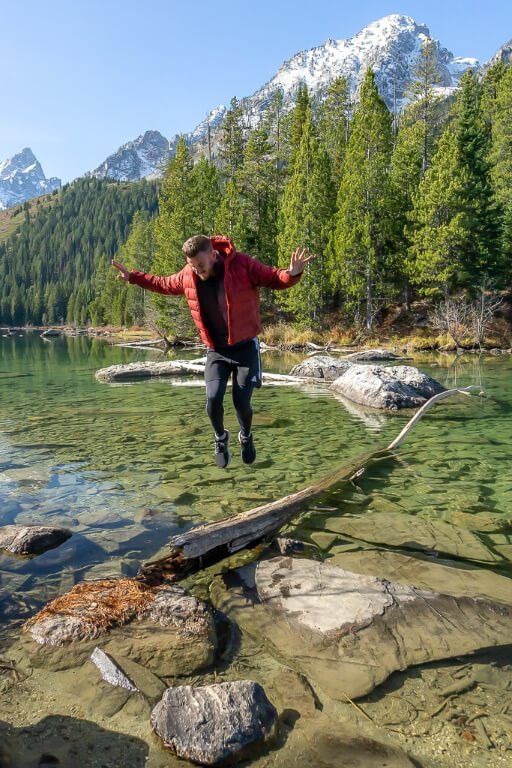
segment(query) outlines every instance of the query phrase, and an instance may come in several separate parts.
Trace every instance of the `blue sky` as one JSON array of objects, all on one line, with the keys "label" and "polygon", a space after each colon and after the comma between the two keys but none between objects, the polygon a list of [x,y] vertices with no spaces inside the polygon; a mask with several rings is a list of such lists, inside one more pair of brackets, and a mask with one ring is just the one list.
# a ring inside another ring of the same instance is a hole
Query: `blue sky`
[{"label": "blue sky", "polygon": [[252,92],[272,76],[281,63],[298,51],[323,43],[327,38],[350,37],[368,23],[390,13],[404,13],[429,26],[431,34],[458,56],[474,56],[484,61],[512,36],[512,3],[508,0],[489,0],[477,4],[456,0],[347,2],[288,0],[255,0],[251,4],[233,0],[152,1],[146,3],[129,0],[25,0],[21,3],[0,1],[2,96],[0,116],[0,160],[29,145],[40,161],[47,176],[59,176],[66,182],[93,168],[121,144],[152,128],[168,136],[193,129],[212,107]]}]

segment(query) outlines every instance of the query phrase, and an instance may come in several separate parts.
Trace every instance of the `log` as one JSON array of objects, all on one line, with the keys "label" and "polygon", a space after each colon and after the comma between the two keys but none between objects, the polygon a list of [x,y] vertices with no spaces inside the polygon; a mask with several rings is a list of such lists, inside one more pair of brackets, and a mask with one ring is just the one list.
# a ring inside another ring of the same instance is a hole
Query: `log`
[{"label": "log", "polygon": [[219,561],[244,548],[251,548],[275,535],[281,527],[292,520],[303,507],[334,485],[349,482],[362,474],[370,463],[387,457],[394,458],[393,452],[402,442],[426,412],[436,403],[456,394],[470,395],[475,390],[483,391],[481,387],[472,386],[464,388],[447,390],[430,398],[410,420],[397,437],[385,448],[364,454],[343,465],[317,483],[277,500],[226,519],[200,525],[172,538],[169,547],[169,554],[162,558],[143,564],[136,578],[150,584],[159,583],[165,579],[176,579]]},{"label": "log", "polygon": [[[149,362],[145,361],[126,364],[115,365],[100,369],[95,374],[96,379],[103,382],[126,381],[157,377],[169,377],[191,373],[205,373],[204,357],[193,360],[172,360],[160,362]],[[289,375],[263,372],[263,382],[286,383],[286,384],[325,383],[324,379],[311,377],[301,377]]]}]

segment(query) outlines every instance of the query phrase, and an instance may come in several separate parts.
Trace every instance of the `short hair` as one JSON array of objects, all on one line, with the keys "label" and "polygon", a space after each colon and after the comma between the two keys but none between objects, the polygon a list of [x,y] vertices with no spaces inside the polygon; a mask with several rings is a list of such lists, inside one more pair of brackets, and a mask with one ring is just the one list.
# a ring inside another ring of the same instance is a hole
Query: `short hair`
[{"label": "short hair", "polygon": [[212,250],[212,243],[210,238],[204,235],[200,234],[191,237],[186,240],[182,247],[182,250],[186,257],[192,258],[196,256],[201,252]]}]

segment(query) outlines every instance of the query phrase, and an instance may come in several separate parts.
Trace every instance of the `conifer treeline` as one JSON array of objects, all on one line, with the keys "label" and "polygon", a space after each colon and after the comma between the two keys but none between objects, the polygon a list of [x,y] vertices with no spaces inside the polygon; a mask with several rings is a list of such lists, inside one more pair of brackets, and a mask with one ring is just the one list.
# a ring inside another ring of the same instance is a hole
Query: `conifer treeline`
[{"label": "conifer treeline", "polygon": [[138,211],[148,219],[157,211],[157,188],[155,182],[126,183],[120,184],[89,178],[82,178],[54,193],[46,207],[37,206],[37,215],[31,215],[29,203],[24,204],[24,220],[18,231],[0,245],[0,323],[15,325],[70,322],[82,324],[88,322],[91,316],[90,304],[94,297],[94,276],[103,269],[108,257],[112,257],[127,238],[134,214]]},{"label": "conifer treeline", "polygon": [[[164,274],[183,267],[182,242],[197,232],[229,234],[238,248],[268,263],[287,267],[291,251],[300,244],[318,255],[295,290],[266,296],[265,302],[276,302],[277,314],[301,325],[318,326],[333,309],[342,309],[349,320],[371,327],[380,308],[397,300],[408,304],[414,296],[440,297],[486,285],[504,287],[512,276],[512,70],[501,63],[491,68],[482,80],[468,71],[456,96],[448,100],[435,94],[441,79],[431,41],[425,43],[410,89],[410,104],[400,115],[392,115],[378,93],[373,72],[368,69],[356,104],[351,103],[347,81],[335,79],[322,102],[313,103],[305,86],[299,86],[294,108],[284,115],[282,93],[275,94],[259,127],[247,130],[241,105],[234,99],[225,121],[216,166],[204,158],[194,165],[184,138],[167,169],[160,193],[158,217],[148,223],[138,218],[120,255],[128,265]],[[125,323],[151,321],[171,332],[182,335],[191,326],[183,303],[174,298],[146,296],[117,285],[112,274],[97,297],[97,320]]]},{"label": "conifer treeline", "polygon": [[[300,244],[318,255],[295,290],[264,294],[264,302],[276,315],[304,326],[320,326],[334,309],[343,312],[349,321],[371,327],[381,307],[400,300],[408,304],[416,296],[442,297],[466,290],[471,293],[484,285],[500,288],[510,283],[512,273],[512,69],[499,62],[481,79],[468,71],[455,98],[439,98],[435,87],[441,83],[432,41],[426,41],[410,87],[410,104],[401,114],[391,114],[378,92],[372,70],[368,69],[356,104],[351,102],[348,84],[342,77],[332,82],[322,100],[312,100],[305,85],[299,86],[293,109],[284,113],[282,92],[275,93],[258,128],[249,127],[241,104],[234,98],[225,120],[214,163],[203,156],[196,164],[183,137],[162,179],[156,217],[147,197],[139,207],[145,211],[133,217],[129,236],[118,249],[117,258],[128,266],[166,275],[183,267],[182,242],[192,234],[228,234],[238,248],[269,264],[288,266],[291,251]],[[79,311],[68,301],[66,318],[71,321],[122,324],[149,323],[178,336],[191,332],[190,318],[183,301],[146,292],[120,284],[109,262],[113,243],[97,251],[87,289],[92,299],[87,309],[75,298]]]}]

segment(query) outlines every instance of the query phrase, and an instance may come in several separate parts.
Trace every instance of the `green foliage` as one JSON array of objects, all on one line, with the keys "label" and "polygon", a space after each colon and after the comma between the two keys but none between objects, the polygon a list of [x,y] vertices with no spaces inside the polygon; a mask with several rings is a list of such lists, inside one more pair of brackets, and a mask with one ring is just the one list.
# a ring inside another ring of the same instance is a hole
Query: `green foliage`
[{"label": "green foliage", "polygon": [[[191,156],[183,135],[178,142],[175,155],[169,162],[164,175],[159,198],[159,213],[154,225],[155,247],[155,256],[152,270],[155,274],[164,275],[178,272],[185,266],[185,259],[182,250],[182,245],[187,238],[198,233],[197,208],[195,204],[193,166]],[[169,297],[154,293],[150,300],[153,307],[152,321],[159,329],[173,336],[191,335],[193,327],[189,312],[184,298]]]},{"label": "green foliage", "polygon": [[420,287],[427,294],[443,292],[447,293],[455,283],[455,279],[463,260],[464,246],[463,218],[459,203],[463,193],[460,175],[458,171],[458,148],[455,127],[452,125],[447,127],[441,139],[431,166],[427,171],[413,197],[414,206],[409,217],[411,226],[407,230],[411,243],[407,265],[411,282]]},{"label": "green foliage", "polygon": [[326,97],[319,110],[319,133],[331,160],[333,180],[337,189],[340,185],[344,158],[349,135],[350,113],[352,106],[350,98],[349,83],[345,77],[340,77],[333,80],[327,88]]},{"label": "green foliage", "polygon": [[0,245],[0,322],[11,324],[26,322],[41,324],[44,315],[47,322],[63,322],[84,323],[92,319],[88,309],[92,296],[96,270],[107,264],[127,237],[132,218],[138,210],[152,216],[157,206],[157,190],[154,182],[120,183],[89,178],[83,178],[65,186],[54,196],[50,205],[31,209],[28,203],[24,205],[25,219],[13,234]]},{"label": "green foliage", "polygon": [[306,109],[299,148],[296,153],[291,174],[284,190],[279,220],[278,248],[279,264],[284,267],[288,266],[291,254],[298,246],[308,248],[317,258],[306,266],[306,273],[294,290],[282,292],[280,298],[282,305],[300,324],[315,323],[326,304],[328,285],[325,254],[331,227],[335,198],[330,159],[317,134],[310,105]]},{"label": "green foliage", "polygon": [[439,134],[439,111],[437,107],[441,99],[436,92],[436,86],[443,85],[444,79],[438,63],[436,44],[431,38],[427,38],[422,45],[420,56],[413,70],[411,83],[407,94],[411,99],[411,105],[406,116],[406,122],[413,122],[421,126],[422,140],[422,174],[428,169],[433,154],[435,141]]},{"label": "green foliage", "polygon": [[392,232],[392,216],[391,189],[389,174],[393,139],[390,113],[378,92],[373,71],[368,69],[361,88],[360,101],[354,113],[338,195],[338,207],[334,221],[334,228],[330,251],[330,274],[333,288],[343,293],[357,309],[363,302],[365,306],[365,321],[367,328],[371,328],[377,306],[376,299],[385,287],[387,274],[389,250]]},{"label": "green foliage", "polygon": [[500,273],[499,234],[499,209],[495,203],[490,174],[488,133],[482,116],[479,83],[474,75],[466,72],[456,101],[454,120],[446,128],[431,166],[419,186],[415,196],[409,232],[412,242],[409,264],[411,281],[422,287],[424,293],[447,293],[459,287],[471,288]]},{"label": "green foliage", "polygon": [[[490,153],[492,178],[497,200],[503,211],[501,241],[501,250],[503,263],[508,265],[512,256],[512,68],[504,70],[502,65],[493,73],[495,86],[492,112],[493,118],[491,126],[491,149]],[[510,278],[512,271],[509,265],[505,275]]]},{"label": "green foliage", "polygon": [[[102,260],[97,266],[95,277],[95,297],[90,306],[90,312],[94,324],[132,325],[144,323],[147,318],[146,313],[150,298],[145,292],[126,289],[126,285],[118,279],[118,272]],[[127,240],[116,252],[115,259],[130,269],[139,269],[149,273],[154,261],[154,219],[148,219],[140,212],[135,212]]]}]

